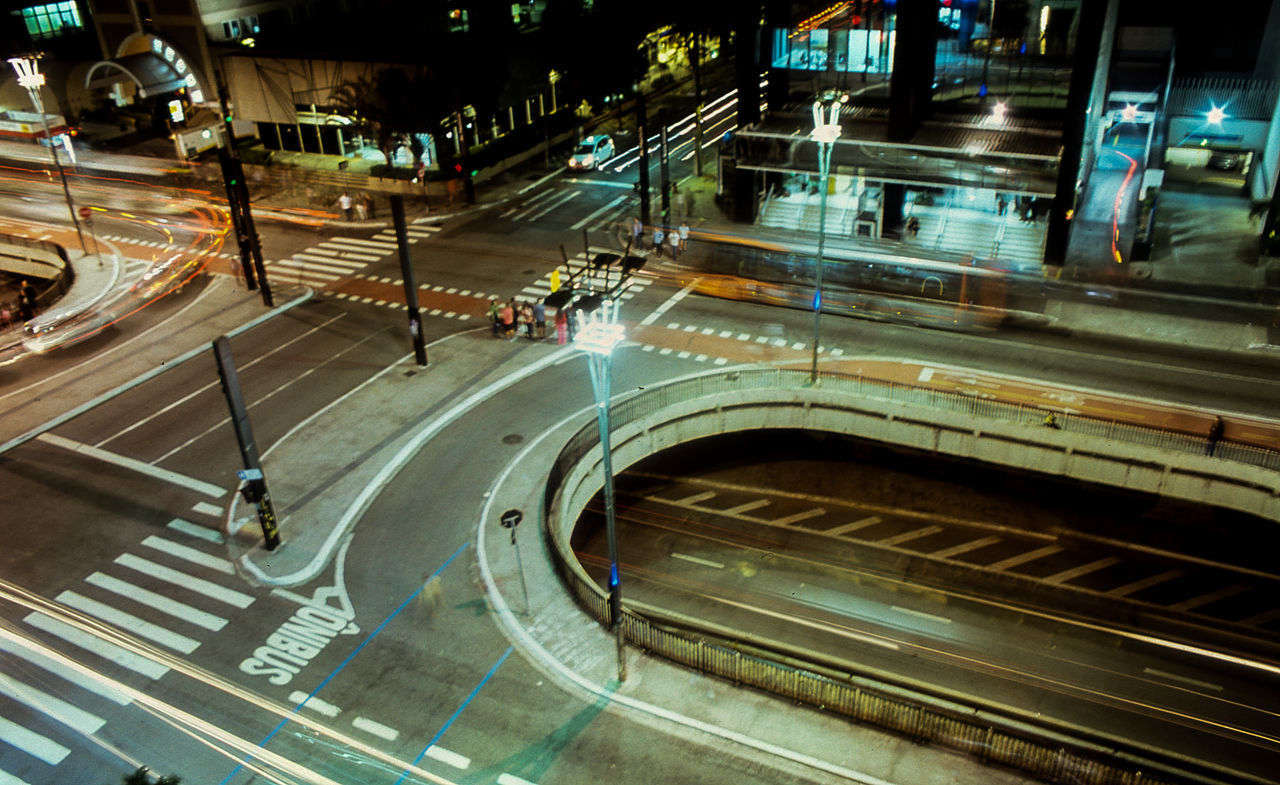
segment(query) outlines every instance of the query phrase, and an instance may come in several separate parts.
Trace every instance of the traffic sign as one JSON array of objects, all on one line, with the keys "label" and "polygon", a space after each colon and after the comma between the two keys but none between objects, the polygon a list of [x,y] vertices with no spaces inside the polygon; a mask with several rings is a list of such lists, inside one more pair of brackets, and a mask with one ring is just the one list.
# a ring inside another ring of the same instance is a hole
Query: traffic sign
[{"label": "traffic sign", "polygon": [[521,522],[523,515],[521,511],[516,509],[510,509],[501,514],[500,521],[501,527],[512,529],[516,527]]}]

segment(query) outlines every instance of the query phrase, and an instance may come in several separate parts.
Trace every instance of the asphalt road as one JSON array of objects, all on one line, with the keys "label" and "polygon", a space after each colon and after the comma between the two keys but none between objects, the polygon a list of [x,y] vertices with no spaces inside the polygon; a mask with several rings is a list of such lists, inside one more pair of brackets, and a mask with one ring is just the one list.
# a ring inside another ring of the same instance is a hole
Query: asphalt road
[{"label": "asphalt road", "polygon": [[[634,718],[555,687],[535,665],[514,654],[487,615],[469,547],[488,479],[505,467],[518,445],[591,402],[582,368],[558,365],[487,402],[432,440],[365,513],[349,545],[319,579],[280,592],[225,574],[226,543],[213,539],[220,513],[210,490],[231,488],[238,459],[207,341],[265,312],[248,294],[225,309],[231,278],[217,273],[92,341],[0,368],[0,409],[6,438],[192,349],[196,357],[7,454],[0,463],[0,507],[18,512],[23,525],[5,528],[6,630],[18,630],[128,682],[160,705],[120,704],[102,696],[84,700],[101,727],[50,720],[11,691],[4,693],[5,717],[31,716],[31,730],[73,751],[56,765],[10,746],[0,750],[0,768],[35,784],[55,772],[69,780],[100,779],[139,761],[194,781],[249,782],[251,773],[234,762],[259,743],[280,756],[274,781],[396,782],[410,765],[472,781],[584,782],[589,781],[823,782],[829,778]],[[405,355],[404,313],[385,306],[397,290],[398,263],[376,229],[317,229],[293,225],[268,234],[270,268],[328,292],[232,339],[259,441],[270,446],[303,421]],[[563,258],[587,247],[609,244],[613,222],[630,216],[626,173],[551,179],[486,214],[418,225],[412,255],[424,302],[428,340],[485,326],[482,315],[490,297],[534,296]],[[1275,394],[1274,368],[1262,363],[1174,354],[1127,357],[1129,347],[1014,334],[960,335],[834,318],[824,320],[824,338],[851,356],[914,357],[1250,414],[1269,414]],[[688,296],[661,279],[637,288],[624,304],[625,318],[638,320],[667,304],[663,324],[805,342],[812,322],[804,312]],[[118,599],[120,575],[209,615],[131,607],[148,626],[117,618],[147,647],[122,654],[88,653],[50,630],[69,623],[102,635],[89,616]],[[615,363],[617,393],[706,367],[713,358],[681,357],[678,342],[628,348]],[[298,643],[294,660],[244,666],[267,640],[322,595],[338,628]],[[288,718],[299,693],[313,693],[364,731],[338,735]],[[4,673],[73,703],[84,688],[49,677],[9,656]],[[112,233],[141,247],[152,227]],[[38,608],[51,619],[35,632],[26,617]],[[289,770],[289,760],[304,761],[316,774]],[[330,260],[284,265],[301,254]],[[59,599],[63,608],[44,607],[39,598]],[[196,482],[175,483],[164,471]],[[281,287],[282,303],[297,292]]]}]

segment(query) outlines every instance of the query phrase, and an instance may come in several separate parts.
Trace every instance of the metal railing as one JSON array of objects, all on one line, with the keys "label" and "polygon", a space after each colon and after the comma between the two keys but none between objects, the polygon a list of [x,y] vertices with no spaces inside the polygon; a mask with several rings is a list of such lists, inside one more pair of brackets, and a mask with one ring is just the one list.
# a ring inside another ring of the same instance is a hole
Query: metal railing
[{"label": "metal railing", "polygon": [[[1029,723],[977,707],[960,705],[953,699],[877,682],[787,654],[717,637],[713,630],[664,622],[624,605],[621,622],[623,635],[634,645],[685,666],[925,741],[973,755],[986,762],[1013,767],[1046,781],[1076,785],[1149,785],[1180,783],[1259,782],[1128,745],[1122,740]],[[676,404],[712,395],[751,390],[805,388],[807,371],[764,368],[722,372],[683,379],[633,395],[612,405],[610,417],[614,431]],[[1044,410],[845,374],[823,373],[822,391],[1040,427]],[[583,426],[568,440],[551,469],[544,499],[544,518],[556,566],[572,595],[595,620],[608,623],[607,594],[572,562],[572,554],[553,515],[561,486],[571,470],[600,442],[595,422]],[[1064,413],[1056,418],[1061,430],[1137,445],[1204,454],[1206,438]],[[1220,458],[1280,469],[1280,453],[1223,442],[1216,453]]]}]

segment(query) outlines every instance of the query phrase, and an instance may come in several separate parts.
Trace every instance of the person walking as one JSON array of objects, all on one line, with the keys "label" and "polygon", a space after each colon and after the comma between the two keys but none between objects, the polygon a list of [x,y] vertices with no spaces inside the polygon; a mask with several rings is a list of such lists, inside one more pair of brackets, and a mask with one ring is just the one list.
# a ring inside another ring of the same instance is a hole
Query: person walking
[{"label": "person walking", "polygon": [[518,319],[521,330],[529,340],[533,340],[533,314],[531,306],[525,302],[520,302],[518,310]]},{"label": "person walking", "polygon": [[543,340],[546,336],[546,309],[543,299],[539,298],[534,304],[532,310],[534,322],[534,338],[537,340]]},{"label": "person walking", "polygon": [[353,217],[353,199],[348,193],[343,192],[339,198],[338,205],[342,211],[347,221],[351,221]]},{"label": "person walking", "polygon": [[679,235],[679,249],[682,253],[686,251],[690,230],[687,221],[683,221],[679,227],[678,231]]},{"label": "person walking", "polygon": [[678,232],[673,229],[668,236],[672,260],[677,262],[681,243],[680,242],[680,236]]},{"label": "person walking", "polygon": [[643,225],[638,218],[634,218],[631,229],[632,239],[632,247],[636,249],[643,249]]},{"label": "person walking", "polygon": [[558,345],[565,345],[567,341],[568,321],[567,314],[564,309],[558,309],[555,316],[555,325],[557,336],[557,341]]},{"label": "person walking", "polygon": [[21,283],[19,289],[18,308],[19,318],[21,322],[26,322],[34,318],[36,305],[37,294],[35,288],[28,280],[24,279]]},{"label": "person walking", "polygon": [[515,314],[512,300],[503,303],[500,309],[500,319],[502,326],[503,336],[509,340],[515,337]]},{"label": "person walking", "polygon": [[654,251],[659,258],[661,258],[663,254],[663,246],[665,238],[665,232],[661,226],[655,226],[653,233],[653,241]]},{"label": "person walking", "polygon": [[497,336],[500,332],[502,327],[501,314],[500,308],[496,299],[491,299],[489,305],[488,313],[491,323],[492,335]]}]

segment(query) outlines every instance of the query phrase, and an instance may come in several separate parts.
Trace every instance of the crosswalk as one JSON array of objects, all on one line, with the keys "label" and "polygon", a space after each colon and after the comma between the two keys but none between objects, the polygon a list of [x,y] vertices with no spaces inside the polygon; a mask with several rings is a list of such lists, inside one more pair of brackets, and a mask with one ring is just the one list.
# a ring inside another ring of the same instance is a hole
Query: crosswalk
[{"label": "crosswalk", "polygon": [[[322,288],[342,279],[356,275],[370,264],[397,252],[398,246],[394,228],[384,228],[371,238],[335,237],[285,258],[266,262],[272,280],[318,287]],[[415,224],[406,227],[407,238],[410,244],[429,238],[441,230],[437,225]]]},{"label": "crosswalk", "polygon": [[[398,249],[394,228],[388,227],[381,230],[370,238],[334,237],[284,258],[263,260],[269,271],[269,280],[322,288],[357,274],[371,264],[396,253]],[[432,237],[442,229],[436,224],[414,223],[406,227],[407,241],[412,244]],[[157,241],[144,241],[119,235],[100,235],[99,240],[146,247],[169,248],[168,244]],[[130,259],[122,276],[127,281],[134,280],[149,266],[149,262]],[[239,254],[227,252],[216,256],[231,261],[239,259]]]},{"label": "crosswalk", "polygon": [[[188,655],[199,648],[204,638],[225,628],[229,614],[249,608],[256,598],[233,587],[238,582],[233,564],[220,554],[221,533],[175,518],[162,533],[150,535],[104,568],[92,572],[54,597],[57,605],[27,613],[21,625],[0,627],[0,774],[0,785],[33,785],[56,780],[51,770],[69,755],[73,745],[107,725],[111,705],[126,706],[133,702],[129,692],[119,687],[133,680],[156,681],[170,671],[161,653]],[[48,641],[65,655],[53,651],[41,641]]]},{"label": "crosswalk", "polygon": [[[568,205],[584,193],[584,189],[549,187],[516,202],[505,210],[498,213],[498,217],[521,222],[536,223],[550,213]],[[585,229],[589,232],[605,231],[614,226],[633,210],[630,193],[618,195],[570,226],[573,231]]]},{"label": "crosswalk", "polygon": [[[579,251],[569,264],[561,264],[538,280],[524,287],[521,293],[524,298],[536,300],[546,298],[553,290],[553,278],[558,278],[560,288],[565,287],[573,276],[579,276],[576,288],[600,291],[617,285],[620,277],[620,271],[617,265],[601,270],[588,269],[584,271],[590,259],[601,253],[619,254],[618,250],[589,245],[587,251]],[[643,290],[653,281],[650,276],[640,272],[631,276],[620,298],[627,301]]]}]

